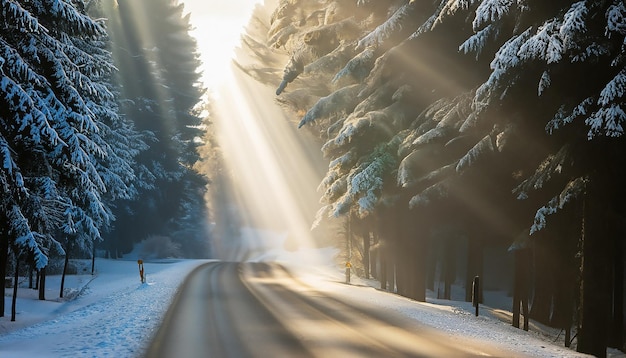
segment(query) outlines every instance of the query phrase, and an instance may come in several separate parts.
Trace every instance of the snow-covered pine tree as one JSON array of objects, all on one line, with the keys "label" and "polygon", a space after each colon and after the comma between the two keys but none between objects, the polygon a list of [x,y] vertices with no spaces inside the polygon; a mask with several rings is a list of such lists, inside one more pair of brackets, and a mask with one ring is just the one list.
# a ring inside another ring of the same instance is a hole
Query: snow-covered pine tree
[{"label": "snow-covered pine tree", "polygon": [[[614,257],[610,266],[605,263],[611,256],[611,248],[621,243],[619,223],[624,214],[619,205],[610,198],[621,197],[615,193],[623,193],[623,161],[619,152],[623,150],[624,96],[624,28],[626,9],[621,1],[537,3],[514,6],[512,2],[482,2],[476,11],[473,24],[476,30],[493,26],[503,27],[515,14],[519,31],[511,33],[499,32],[505,41],[491,63],[492,74],[476,93],[475,104],[476,118],[487,118],[484,114],[504,103],[520,103],[519,95],[527,95],[526,99],[533,98],[527,108],[535,108],[523,116],[527,123],[542,126],[551,134],[549,157],[521,187],[518,193],[526,197],[533,192],[548,196],[542,207],[536,211],[532,233],[541,228],[550,229],[550,217],[567,208],[569,203],[586,208],[579,215],[584,221],[583,238],[574,237],[566,246],[577,247],[579,238],[583,244],[579,256],[583,257],[581,314],[580,318],[577,350],[604,357],[607,344],[623,346],[623,339],[619,333],[623,324],[620,317],[611,317],[611,293],[622,291],[623,277],[612,282],[606,281],[611,266],[620,267],[623,257]],[[547,300],[535,299],[533,307],[549,306],[549,295]],[[556,256],[573,251],[565,249],[552,254]],[[621,302],[612,312],[622,312]],[[609,329],[612,320],[618,323],[615,329]],[[573,276],[556,280],[576,280]],[[555,306],[555,310],[562,308],[560,304]],[[541,311],[549,314],[549,308]]]},{"label": "snow-covered pine tree", "polygon": [[[413,105],[424,112],[406,127],[388,127],[398,145],[399,181],[407,197],[397,202],[398,187],[383,186],[382,202],[395,203],[388,207],[380,205],[376,211],[382,217],[393,217],[400,201],[411,200],[421,216],[445,207],[445,225],[459,227],[468,240],[468,270],[481,271],[481,248],[486,238],[499,237],[487,244],[498,245],[513,241],[521,230],[542,227],[540,240],[536,240],[538,276],[534,278],[536,294],[531,315],[544,317],[546,302],[555,302],[552,324],[569,329],[572,315],[575,288],[561,290],[545,282],[576,282],[580,255],[607,261],[606,247],[623,244],[621,240],[603,241],[598,237],[617,237],[616,231],[602,231],[597,218],[611,218],[609,228],[624,218],[623,205],[608,198],[623,198],[623,164],[619,154],[623,152],[625,6],[622,1],[524,1],[492,0],[474,1],[446,0],[434,2],[411,2],[420,21],[415,33],[395,47],[376,54],[373,61],[346,61],[352,74],[362,62],[365,88],[358,95],[359,102],[352,112],[333,115],[332,108],[319,111],[338,89],[330,88],[331,93],[306,92],[311,88],[320,89],[315,80],[287,70],[285,75],[295,74],[290,91],[301,97],[326,98],[311,105],[306,119],[323,119],[314,124],[326,143],[323,148],[332,163],[321,186],[326,203],[341,203],[345,213],[350,174],[378,143],[362,144],[381,128],[367,125],[393,103],[391,94],[409,82],[413,85]],[[282,45],[295,54],[303,35],[320,24],[309,22],[286,0],[275,13],[270,32],[274,35],[287,28]],[[595,316],[588,310],[584,319],[591,328],[583,329],[579,349],[599,355],[605,354],[606,337],[621,330],[622,303],[613,307],[615,328],[607,332],[606,310]],[[383,24],[410,1],[356,1],[357,7],[373,9],[367,20],[360,22],[364,40],[387,39],[382,32],[400,27]],[[585,298],[595,303],[586,307],[612,307],[606,296],[623,290],[623,278],[607,284],[608,273],[587,271],[587,294],[602,293]],[[577,254],[580,229],[578,208],[590,204],[595,210],[586,209],[584,242],[592,245]],[[426,174],[418,168],[436,157],[442,161]],[[596,265],[622,272],[619,265],[623,257],[617,254],[610,265]],[[389,257],[398,260],[397,273],[409,267],[396,252]],[[516,193],[528,199],[516,202],[510,191],[517,187]],[[400,233],[384,226],[379,230],[393,236]],[[432,156],[420,155],[432,146],[438,150]],[[335,3],[331,1],[312,9],[311,13]],[[300,71],[309,64],[304,60],[301,65],[291,66]],[[328,204],[322,214],[332,213],[335,208]],[[557,261],[562,271],[548,268]],[[388,220],[387,224],[400,225],[398,221]],[[306,102],[285,100],[285,104]],[[623,302],[618,295],[612,302]],[[596,194],[586,194],[585,187]]]},{"label": "snow-covered pine tree", "polygon": [[[82,247],[90,247],[101,238],[101,229],[110,224],[113,217],[103,197],[108,185],[112,193],[128,192],[130,181],[118,186],[121,182],[103,178],[105,174],[102,163],[115,162],[113,149],[118,146],[105,140],[112,133],[104,133],[106,105],[114,99],[107,83],[107,76],[113,69],[110,56],[102,47],[102,40],[106,35],[104,27],[79,10],[72,2],[60,0],[40,1],[2,1],[1,23],[2,69],[2,137],[5,144],[3,153],[3,177],[8,195],[3,196],[2,209],[5,217],[3,231],[14,251],[30,260],[38,268],[45,268],[49,250],[54,249],[63,252],[56,235],[80,235]],[[123,168],[130,168],[126,161],[129,157],[121,160],[116,176],[125,175]],[[115,116],[111,111],[107,117]]]}]

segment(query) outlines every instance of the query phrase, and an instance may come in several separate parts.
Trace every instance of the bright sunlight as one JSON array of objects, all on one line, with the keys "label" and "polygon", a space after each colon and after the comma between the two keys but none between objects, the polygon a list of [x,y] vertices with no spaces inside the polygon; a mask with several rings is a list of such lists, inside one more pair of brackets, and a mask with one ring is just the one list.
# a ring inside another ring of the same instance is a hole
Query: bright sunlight
[{"label": "bright sunlight", "polygon": [[229,64],[232,59],[234,49],[238,44],[243,28],[249,19],[254,7],[261,0],[233,0],[229,1],[203,0],[183,0],[185,11],[191,14],[190,20],[195,29],[190,34],[196,38],[202,63],[203,81],[207,87],[213,89],[226,80]]},{"label": "bright sunlight", "polygon": [[[229,260],[276,259],[276,253],[284,249],[310,248],[315,246],[311,224],[319,207],[319,193],[315,191],[325,171],[327,164],[322,158],[317,145],[313,144],[305,131],[298,131],[275,102],[273,89],[267,88],[241,73],[232,64],[233,51],[240,43],[240,37],[257,1],[251,0],[242,0],[219,4],[197,0],[184,0],[196,30],[191,34],[196,37],[203,64],[203,80],[211,90],[214,97],[212,101],[213,115],[211,119],[215,123],[219,145],[222,150],[238,207],[238,212],[244,225],[238,238],[216,236],[214,248],[218,257]],[[306,254],[308,263],[312,260],[311,254]],[[316,234],[323,235],[323,229],[316,230]],[[275,253],[270,252],[272,248],[278,248]]]},{"label": "bright sunlight", "polygon": [[[303,132],[299,132],[287,119],[281,109],[271,99],[273,95],[272,91],[233,69],[229,74],[229,79],[220,91],[220,99],[216,104],[217,118],[216,123],[218,136],[233,183],[239,207],[245,210],[247,224],[261,230],[251,237],[243,238],[241,243],[222,243],[221,248],[230,251],[229,259],[248,259],[239,255],[242,244],[248,250],[262,250],[273,243],[267,241],[270,237],[258,234],[268,230],[280,233],[285,237],[277,244],[287,244],[291,249],[313,246],[313,239],[310,227],[316,211],[319,207],[318,194],[315,190],[320,181],[326,164],[311,159],[322,155]],[[232,257],[232,253],[237,253],[239,257]]]}]

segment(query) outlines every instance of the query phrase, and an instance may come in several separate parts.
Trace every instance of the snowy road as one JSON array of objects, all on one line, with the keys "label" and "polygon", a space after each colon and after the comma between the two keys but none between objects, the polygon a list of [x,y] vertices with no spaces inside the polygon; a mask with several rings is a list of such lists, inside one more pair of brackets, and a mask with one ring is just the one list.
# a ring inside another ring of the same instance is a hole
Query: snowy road
[{"label": "snowy road", "polygon": [[390,312],[337,299],[328,293],[317,290],[293,277],[279,264],[213,262],[201,266],[189,276],[169,310],[147,353],[147,357],[267,357],[290,356],[309,357],[389,357],[393,356],[418,357],[517,356],[511,352],[499,351],[487,345],[460,340],[417,324]]}]

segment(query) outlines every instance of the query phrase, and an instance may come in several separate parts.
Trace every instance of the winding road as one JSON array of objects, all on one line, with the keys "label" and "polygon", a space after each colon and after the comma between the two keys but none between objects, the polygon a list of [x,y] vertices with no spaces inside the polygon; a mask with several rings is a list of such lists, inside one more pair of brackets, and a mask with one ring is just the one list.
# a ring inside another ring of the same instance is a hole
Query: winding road
[{"label": "winding road", "polygon": [[486,356],[511,357],[516,355],[457,339],[381,309],[345,302],[317,290],[294,277],[281,265],[270,263],[211,262],[203,265],[192,272],[181,287],[145,355],[149,358],[166,357],[186,358],[191,357],[459,357]]}]

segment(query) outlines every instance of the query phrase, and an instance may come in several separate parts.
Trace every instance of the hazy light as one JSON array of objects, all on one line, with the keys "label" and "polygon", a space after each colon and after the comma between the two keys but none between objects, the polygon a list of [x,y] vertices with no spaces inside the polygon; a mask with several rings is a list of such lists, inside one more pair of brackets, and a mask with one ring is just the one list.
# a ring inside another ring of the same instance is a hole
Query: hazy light
[{"label": "hazy light", "polygon": [[[314,241],[310,226],[315,213],[319,206],[319,195],[315,190],[327,165],[323,160],[311,160],[321,156],[318,146],[313,144],[304,131],[298,131],[294,123],[288,121],[283,112],[273,101],[273,91],[238,72],[233,67],[227,74],[226,80],[220,88],[220,100],[215,103],[218,140],[223,151],[230,174],[233,179],[239,206],[251,226],[276,233],[283,233],[284,237],[278,244],[283,245],[285,240],[289,246],[300,247],[312,247]],[[238,242],[235,246],[243,245],[262,250],[264,245],[272,244],[258,234],[254,239],[261,242]]]},{"label": "hazy light", "polygon": [[[315,191],[328,164],[322,160],[319,145],[313,144],[305,131],[298,131],[294,122],[290,123],[283,112],[275,103],[273,89],[267,88],[242,74],[231,65],[235,48],[239,46],[242,32],[249,21],[254,7],[261,0],[234,0],[228,1],[184,0],[185,11],[190,13],[190,21],[196,29],[190,34],[196,38],[203,67],[203,81],[211,91],[212,120],[215,124],[219,143],[230,177],[240,216],[247,227],[242,228],[240,237],[225,237],[213,238],[219,259],[242,260],[263,257],[271,260],[273,255],[284,250],[285,243],[291,248],[312,246],[313,234],[310,229],[315,213],[319,207],[319,194]],[[271,245],[281,245],[273,253]],[[323,236],[322,229],[317,233]]]},{"label": "hazy light", "polygon": [[234,49],[239,43],[243,28],[247,23],[254,7],[261,0],[231,0],[227,1],[209,0],[181,0],[185,7],[185,13],[190,13],[190,20],[194,28],[190,34],[196,38],[201,60],[203,64],[202,70],[203,74],[202,80],[207,87],[213,89],[225,81],[228,67],[234,53]]}]

